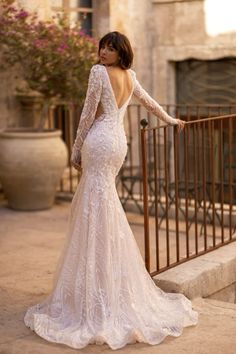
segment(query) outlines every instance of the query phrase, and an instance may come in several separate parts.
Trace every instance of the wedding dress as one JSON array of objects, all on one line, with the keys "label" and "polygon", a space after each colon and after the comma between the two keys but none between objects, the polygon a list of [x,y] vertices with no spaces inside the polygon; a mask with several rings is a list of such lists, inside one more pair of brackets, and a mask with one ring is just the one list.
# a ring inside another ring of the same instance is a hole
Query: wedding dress
[{"label": "wedding dress", "polygon": [[[51,342],[62,343],[74,348],[82,348],[91,343],[101,344],[106,343],[113,349],[118,349],[129,343],[142,342],[154,345],[159,343],[168,335],[179,336],[185,326],[197,324],[197,313],[192,310],[191,303],[183,294],[165,293],[156,286],[146,270],[144,263],[120,202],[115,187],[115,179],[124,160],[127,150],[127,143],[123,123],[124,115],[132,94],[151,112],[167,123],[176,124],[176,120],[171,117],[146,93],[137,80],[134,71],[128,70],[133,85],[133,89],[127,101],[119,108],[117,104],[106,67],[98,64],[91,69],[86,99],[73,149],[72,160],[79,162],[81,157],[83,173],[72,202],[67,241],[59,263],[54,287],[51,293],[44,302],[29,308],[24,318],[25,324],[42,337]],[[95,114],[100,101],[104,112],[95,120]]]}]

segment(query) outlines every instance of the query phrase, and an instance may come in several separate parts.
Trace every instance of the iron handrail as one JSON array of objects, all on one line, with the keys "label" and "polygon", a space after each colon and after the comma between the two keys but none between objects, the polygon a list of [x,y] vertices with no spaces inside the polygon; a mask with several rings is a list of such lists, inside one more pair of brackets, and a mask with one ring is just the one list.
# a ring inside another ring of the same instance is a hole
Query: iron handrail
[{"label": "iron handrail", "polygon": [[[183,140],[182,162],[184,166],[184,173],[183,180],[179,177],[180,163],[179,159],[180,137],[176,129],[168,131],[170,125],[163,125],[156,127],[148,127],[148,122],[144,118],[141,122],[142,162],[143,179],[144,231],[145,257],[146,267],[152,276],[172,267],[220,247],[236,240],[236,227],[233,223],[232,215],[233,211],[233,197],[236,192],[236,184],[233,178],[234,159],[232,155],[233,139],[233,118],[236,118],[236,113],[227,115],[212,117],[186,122],[186,127],[183,131]],[[165,147],[162,157],[164,164],[164,177],[162,177],[162,188],[164,182],[164,202],[166,206],[165,219],[165,241],[166,265],[160,264],[159,225],[158,204],[161,200],[157,186],[160,180],[160,171],[158,171],[157,152],[160,147],[157,137],[162,137],[161,145]],[[150,234],[149,222],[150,216],[149,204],[150,192],[149,183],[154,180],[155,189],[155,210],[154,214],[156,231],[154,235],[156,251],[156,270],[151,271],[153,260],[151,259],[150,240],[154,238]],[[170,247],[169,209],[171,204],[175,209],[175,260],[171,254]],[[170,196],[170,183],[169,178],[171,162],[168,155],[167,144],[172,135],[173,139],[173,157],[174,179],[174,186],[171,190],[174,195]],[[185,217],[185,257],[181,247],[179,229],[179,208]],[[203,212],[203,225],[200,229],[200,236],[203,229],[203,246],[199,236],[199,211]],[[192,195],[194,199],[193,216],[189,215],[188,201]],[[154,158],[154,176],[151,180],[148,175],[149,162],[153,163]],[[180,206],[184,199],[179,195],[179,188],[184,188],[185,210]],[[190,239],[189,227],[194,223],[194,235]],[[220,225],[220,241],[218,240],[216,227],[218,221]],[[209,237],[207,223],[210,218],[212,233]],[[215,164],[215,143],[218,143],[217,154],[217,164]],[[151,148],[151,158],[149,155],[150,151],[146,148],[152,138]],[[228,219],[228,232],[226,237],[225,224],[225,219]],[[193,151],[193,158],[189,158],[189,152],[190,146]],[[227,217],[225,206],[225,197],[228,199]],[[217,198],[218,189],[220,206],[216,208]],[[216,127],[218,131],[218,142],[215,136]],[[223,167],[227,161],[227,170]],[[223,146],[226,142],[228,150]],[[189,146],[189,139],[193,140]],[[219,207],[219,216],[216,212]],[[223,153],[227,150],[227,156]],[[190,179],[192,173],[194,178]],[[157,135],[159,129],[161,133]],[[228,192],[226,197],[226,187]],[[206,138],[208,142],[206,146]]]},{"label": "iron handrail", "polygon": [[[230,115],[226,115],[213,117],[203,118],[196,120],[187,121],[186,120],[185,125],[200,124],[204,123],[205,122],[213,121],[222,120],[230,118],[236,118],[236,114],[232,114]],[[146,119],[142,119],[145,120],[147,123],[145,127],[142,127],[147,130],[156,130],[167,127],[168,126],[177,127],[177,124],[165,124],[153,127],[148,127],[148,122]]]}]

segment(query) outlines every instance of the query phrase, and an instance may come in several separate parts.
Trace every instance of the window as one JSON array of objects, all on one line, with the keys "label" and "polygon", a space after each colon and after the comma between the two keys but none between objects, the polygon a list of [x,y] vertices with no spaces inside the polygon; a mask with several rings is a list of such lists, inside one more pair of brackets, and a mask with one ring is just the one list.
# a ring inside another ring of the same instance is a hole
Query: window
[{"label": "window", "polygon": [[220,105],[225,104],[235,104],[236,100],[236,58],[223,58],[225,59],[213,60],[207,60],[209,61],[191,59],[179,62],[176,63],[176,81],[177,103],[190,104],[216,104]]},{"label": "window", "polygon": [[[236,92],[236,58],[225,58],[217,60],[199,60],[193,59],[181,61],[176,63],[176,103],[179,104],[202,105],[206,106],[210,105],[221,106],[228,106],[235,105],[230,110],[231,114],[235,112]],[[229,113],[229,108],[221,108],[221,112],[216,106],[215,111],[211,107],[211,114],[216,113],[216,115]],[[202,108],[201,111],[202,111],[201,115],[206,117],[209,113]]]},{"label": "window", "polygon": [[93,13],[92,0],[51,0],[51,6],[52,10],[56,13],[65,13],[69,18],[71,23],[73,24],[79,22],[81,26],[81,28],[86,34],[91,35],[92,35],[92,15]]},{"label": "window", "polygon": [[[227,57],[219,60],[199,60],[193,59],[181,61],[176,63],[176,103],[180,104],[178,114],[183,119],[194,119],[205,118],[211,116],[219,116],[232,114],[236,113],[236,57]],[[221,149],[220,138],[223,142],[222,154],[228,157],[223,157],[224,161],[223,169],[228,176],[229,162],[229,136],[232,135],[232,178],[236,183],[236,121],[233,117],[231,129],[228,125],[222,123],[222,129],[219,121],[214,123],[211,133],[206,134],[207,130],[199,125],[197,128],[198,139],[204,136],[207,161],[210,161],[211,157],[210,153],[212,146],[211,134],[214,134],[214,159],[216,175],[214,177],[219,179],[220,170],[218,164],[219,156]],[[190,164],[193,164],[191,170],[194,174],[195,152],[196,147],[192,137],[195,135],[190,135],[189,149],[191,146],[192,152],[192,158],[189,158]],[[226,188],[225,195],[229,193]],[[190,130],[190,134],[193,134],[193,130]],[[180,141],[184,146],[184,140]],[[233,193],[236,193],[236,188],[235,188]],[[233,198],[236,198],[235,194]]]}]

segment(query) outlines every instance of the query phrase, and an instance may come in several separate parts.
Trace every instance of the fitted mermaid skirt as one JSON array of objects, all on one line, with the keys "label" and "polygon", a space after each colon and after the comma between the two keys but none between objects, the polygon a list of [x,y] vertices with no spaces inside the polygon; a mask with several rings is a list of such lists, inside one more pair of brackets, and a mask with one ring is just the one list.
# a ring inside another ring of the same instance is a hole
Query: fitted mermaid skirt
[{"label": "fitted mermaid skirt", "polygon": [[57,343],[63,343],[74,348],[82,348],[91,343],[101,344],[106,343],[113,349],[121,348],[128,343],[143,342],[154,345],[160,343],[167,335],[178,336],[182,333],[183,327],[197,324],[197,313],[192,310],[191,302],[182,294],[165,293],[154,284],[147,271],[117,194],[115,186],[115,178],[124,160],[127,149],[127,145],[123,127],[119,120],[103,117],[103,119],[95,122],[89,132],[84,142],[82,150],[82,159],[83,173],[72,203],[68,230],[67,241],[58,266],[55,284],[52,292],[44,302],[29,308],[24,318],[25,324],[46,340]]}]

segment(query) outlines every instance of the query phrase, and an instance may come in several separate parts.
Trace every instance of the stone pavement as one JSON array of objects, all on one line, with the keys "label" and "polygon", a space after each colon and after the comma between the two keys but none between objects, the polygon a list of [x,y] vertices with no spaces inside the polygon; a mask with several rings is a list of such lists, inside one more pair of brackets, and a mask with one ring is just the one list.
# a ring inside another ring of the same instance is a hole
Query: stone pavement
[{"label": "stone pavement", "polygon": [[[91,354],[110,354],[114,352],[105,345],[100,346],[90,345],[82,350],[77,350],[61,345],[50,343],[42,339],[33,332],[26,328],[23,322],[23,317],[27,307],[43,300],[50,291],[55,268],[63,243],[65,235],[70,204],[67,202],[57,201],[54,207],[50,210],[35,212],[18,212],[8,209],[3,200],[0,204],[0,354],[68,354],[72,353]],[[236,305],[223,302],[198,298],[193,301],[194,308],[199,312],[199,324],[195,327],[185,328],[183,334],[178,338],[167,338],[160,345],[152,346],[141,343],[130,345],[117,351],[117,353],[128,354],[135,354],[139,353],[150,354],[236,354]],[[142,248],[143,228],[141,216],[129,213],[127,215],[140,248]]]}]

